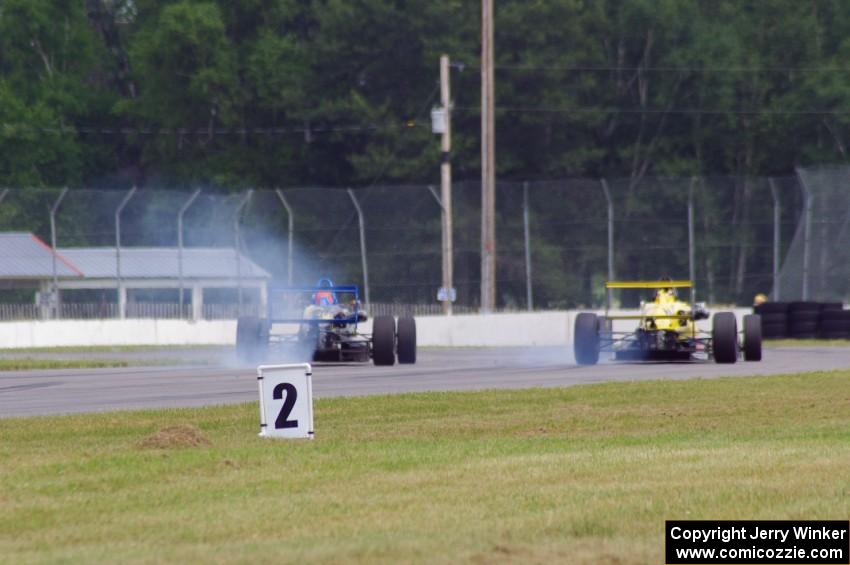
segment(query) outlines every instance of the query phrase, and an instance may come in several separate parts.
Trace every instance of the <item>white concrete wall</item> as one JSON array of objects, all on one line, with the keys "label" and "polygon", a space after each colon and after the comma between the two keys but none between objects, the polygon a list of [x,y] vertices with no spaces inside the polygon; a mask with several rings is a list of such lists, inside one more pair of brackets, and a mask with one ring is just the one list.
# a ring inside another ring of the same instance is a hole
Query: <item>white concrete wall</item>
[{"label": "white concrete wall", "polygon": [[[67,320],[0,323],[0,348],[54,347],[61,346],[166,345],[198,345],[205,344],[232,345],[235,341],[236,321],[231,321],[133,320]],[[417,318],[417,341],[420,346],[551,346],[571,343],[576,311],[553,311],[555,312],[508,313],[485,315],[426,316]],[[636,321],[616,321],[615,330],[628,331],[635,327]],[[747,308],[733,310],[739,320],[739,330],[742,326],[741,317],[752,310]],[[360,324],[360,330],[365,333],[371,332],[371,323]],[[700,322],[701,329],[710,330],[711,325],[710,320]]]},{"label": "white concrete wall", "polygon": [[504,346],[527,345],[557,345],[567,343],[571,332],[570,325],[571,313],[560,311],[554,312],[524,313],[512,313],[485,315],[428,316],[417,318],[417,341],[420,346]]},{"label": "white concrete wall", "polygon": [[0,323],[0,348],[54,347],[61,346],[163,345],[233,344],[235,339],[236,322],[231,320],[221,321],[197,321],[132,319],[128,320],[67,320]]}]

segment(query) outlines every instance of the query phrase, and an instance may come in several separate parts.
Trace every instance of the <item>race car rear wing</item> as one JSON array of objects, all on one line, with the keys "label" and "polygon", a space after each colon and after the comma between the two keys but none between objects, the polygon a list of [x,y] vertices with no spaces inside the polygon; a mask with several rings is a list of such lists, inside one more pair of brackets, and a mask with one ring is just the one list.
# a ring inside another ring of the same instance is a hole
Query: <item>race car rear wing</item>
[{"label": "race car rear wing", "polygon": [[[605,288],[609,290],[614,289],[654,289],[681,288],[690,289],[693,294],[693,281],[689,280],[655,280],[653,281],[606,281]],[[611,306],[609,301],[611,297],[610,291],[606,300],[605,318],[610,319],[641,319],[645,316],[635,315],[611,316],[608,313]],[[693,320],[693,314],[687,314],[685,315],[657,315],[651,317],[661,319],[678,319]]]},{"label": "race car rear wing", "polygon": [[689,280],[672,280],[670,281],[607,281],[605,284],[606,289],[636,289],[675,288],[693,288],[693,282]]},{"label": "race car rear wing", "polygon": [[[355,284],[346,286],[296,287],[268,286],[267,317],[269,323],[302,323],[325,324],[329,323],[356,324],[359,320],[359,289]],[[325,319],[319,318],[307,318],[303,316],[303,308],[310,303],[310,300],[304,300],[304,295],[311,299],[317,293],[331,293],[334,298],[334,304],[342,305],[351,304],[351,315],[344,318]],[[288,298],[293,304],[285,304]],[[345,297],[349,300],[342,300],[341,296]],[[301,297],[300,301],[295,297]]]}]

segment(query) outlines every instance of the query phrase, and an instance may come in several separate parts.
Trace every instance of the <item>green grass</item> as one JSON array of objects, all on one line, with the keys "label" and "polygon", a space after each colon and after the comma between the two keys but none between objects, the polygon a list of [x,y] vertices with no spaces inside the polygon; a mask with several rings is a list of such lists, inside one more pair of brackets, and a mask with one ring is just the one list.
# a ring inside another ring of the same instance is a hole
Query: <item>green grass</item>
[{"label": "green grass", "polygon": [[57,352],[82,353],[101,353],[124,352],[167,351],[198,350],[199,349],[222,349],[229,346],[215,345],[134,345],[112,346],[68,346],[46,347],[18,348],[0,348],[0,354],[37,353],[53,353]]},{"label": "green grass", "polygon": [[164,358],[146,359],[56,359],[24,357],[20,358],[0,358],[0,372],[10,371],[68,369],[115,368],[135,366],[171,366],[192,364],[196,365],[213,364],[215,361],[171,359]]},{"label": "green grass", "polygon": [[[257,405],[0,420],[0,562],[232,562],[265,561],[337,563],[459,562],[480,563],[560,562],[662,563],[664,519],[846,519],[850,510],[850,371],[770,377],[619,383],[552,389],[421,394],[316,400],[314,441],[259,439]],[[143,449],[142,440],[162,428],[183,424],[196,426],[211,445],[178,449]]]}]

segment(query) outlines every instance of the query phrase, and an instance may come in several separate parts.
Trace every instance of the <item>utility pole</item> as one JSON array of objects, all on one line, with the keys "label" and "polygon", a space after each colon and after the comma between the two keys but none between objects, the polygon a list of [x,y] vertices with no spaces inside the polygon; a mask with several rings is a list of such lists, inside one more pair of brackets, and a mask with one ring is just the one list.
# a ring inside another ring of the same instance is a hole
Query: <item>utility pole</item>
[{"label": "utility pole", "polygon": [[495,156],[493,57],[493,0],[482,0],[482,53],[481,62],[482,96],[481,114],[482,126],[482,195],[481,278],[481,313],[489,313],[495,309],[495,295],[496,291],[495,278],[496,269],[495,260]]},{"label": "utility pole", "polygon": [[441,196],[442,222],[442,285],[445,290],[446,295],[443,301],[443,314],[452,315],[453,287],[453,257],[452,216],[452,186],[450,153],[451,149],[451,109],[449,59],[448,55],[441,55],[440,62],[441,102],[444,119],[444,126],[441,142]]}]

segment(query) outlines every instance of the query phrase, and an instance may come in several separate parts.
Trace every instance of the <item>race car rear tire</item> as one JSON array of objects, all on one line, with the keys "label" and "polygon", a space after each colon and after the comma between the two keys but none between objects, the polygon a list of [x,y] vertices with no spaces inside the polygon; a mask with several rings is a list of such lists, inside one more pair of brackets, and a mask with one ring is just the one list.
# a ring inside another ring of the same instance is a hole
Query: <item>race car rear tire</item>
[{"label": "race car rear tire", "polygon": [[416,361],[417,350],[416,337],[416,326],[414,317],[403,317],[398,319],[397,326],[397,355],[399,364],[414,364]]},{"label": "race car rear tire", "polygon": [[743,316],[744,336],[744,342],[743,349],[745,361],[761,361],[762,357],[762,328],[760,316],[752,314]]},{"label": "race car rear tire", "polygon": [[574,344],[574,351],[576,363],[580,365],[593,365],[597,363],[599,358],[600,341],[599,336],[599,323],[598,318],[595,314],[589,313],[579,313],[576,317],[575,321]]},{"label": "race car rear tire", "polygon": [[738,350],[737,333],[737,322],[733,313],[729,312],[721,312],[714,315],[712,329],[712,348],[715,362],[727,364],[736,362]]},{"label": "race car rear tire", "polygon": [[372,344],[372,353],[373,361],[376,366],[392,366],[395,362],[395,344],[396,330],[395,319],[390,316],[378,316],[373,319]]},{"label": "race car rear tire", "polygon": [[262,361],[265,356],[267,349],[268,337],[266,334],[264,321],[255,316],[243,316],[238,319],[237,324],[236,347],[237,356],[241,361],[253,363]]}]

